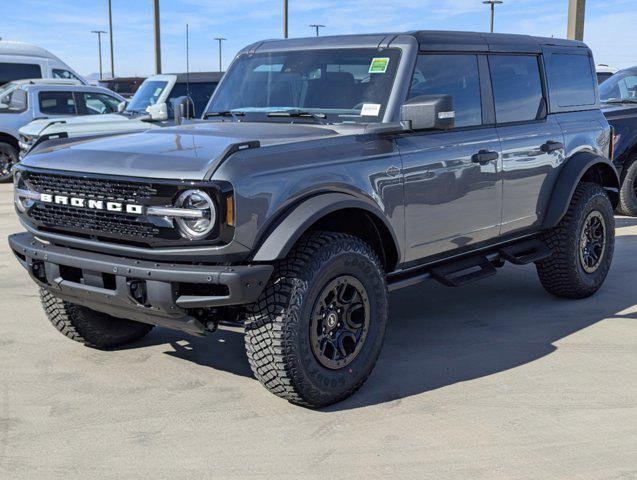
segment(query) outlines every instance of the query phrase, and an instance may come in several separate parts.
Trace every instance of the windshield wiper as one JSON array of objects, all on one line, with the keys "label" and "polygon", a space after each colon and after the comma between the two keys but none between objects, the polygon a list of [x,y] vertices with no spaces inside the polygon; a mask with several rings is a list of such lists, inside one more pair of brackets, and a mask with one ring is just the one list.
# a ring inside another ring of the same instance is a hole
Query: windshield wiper
[{"label": "windshield wiper", "polygon": [[283,110],[279,111],[274,111],[267,114],[268,117],[308,117],[313,118],[319,120],[327,119],[327,115],[323,113],[315,113],[307,111],[299,110]]},{"label": "windshield wiper", "polygon": [[614,98],[610,98],[612,99],[602,100],[602,103],[615,104],[621,104],[626,103],[637,104],[637,99],[628,99]]},{"label": "windshield wiper", "polygon": [[246,113],[239,111],[235,111],[227,110],[225,111],[213,112],[209,112],[205,114],[204,115],[204,119],[206,118],[218,116],[224,117],[231,116],[233,117],[238,116],[244,116],[245,114]]}]

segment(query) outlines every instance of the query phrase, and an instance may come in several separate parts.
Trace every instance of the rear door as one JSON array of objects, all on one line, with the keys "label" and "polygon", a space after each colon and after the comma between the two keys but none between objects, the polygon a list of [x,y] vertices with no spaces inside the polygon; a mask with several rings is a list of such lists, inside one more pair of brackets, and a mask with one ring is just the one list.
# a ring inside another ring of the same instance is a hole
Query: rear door
[{"label": "rear door", "polygon": [[502,145],[503,188],[501,234],[506,235],[536,227],[540,223],[556,178],[559,165],[564,161],[564,141],[561,128],[554,115],[547,115],[548,104],[543,81],[540,56],[535,54],[494,54],[489,56],[489,60],[498,134]]},{"label": "rear door", "polygon": [[499,235],[502,202],[499,138],[493,122],[492,104],[488,92],[488,69],[485,56],[470,54],[445,54],[420,54],[413,77],[409,98],[424,95],[448,94],[452,96],[456,116],[454,129],[447,131],[418,131],[398,136],[396,141],[403,159],[405,199],[406,249],[406,261],[416,263],[421,259],[457,249],[470,248],[479,243],[495,238]]}]

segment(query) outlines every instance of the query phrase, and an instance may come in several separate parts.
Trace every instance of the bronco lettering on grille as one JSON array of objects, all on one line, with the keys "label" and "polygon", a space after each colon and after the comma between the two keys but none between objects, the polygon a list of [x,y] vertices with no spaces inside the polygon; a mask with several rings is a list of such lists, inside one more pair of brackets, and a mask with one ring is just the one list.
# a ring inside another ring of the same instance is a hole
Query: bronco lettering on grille
[{"label": "bronco lettering on grille", "polygon": [[96,210],[104,210],[114,212],[125,212],[129,214],[139,215],[143,214],[143,206],[135,204],[126,204],[119,202],[89,199],[78,197],[72,197],[61,195],[55,195],[43,193],[40,196],[40,201],[47,203],[52,203],[60,205],[68,205],[79,208],[84,208]]}]

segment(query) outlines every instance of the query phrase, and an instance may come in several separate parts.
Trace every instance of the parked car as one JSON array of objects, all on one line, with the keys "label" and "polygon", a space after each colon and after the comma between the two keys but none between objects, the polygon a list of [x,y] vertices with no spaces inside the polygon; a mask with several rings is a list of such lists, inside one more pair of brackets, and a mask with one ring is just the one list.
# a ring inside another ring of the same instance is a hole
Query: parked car
[{"label": "parked car", "polygon": [[595,294],[605,280],[613,258],[618,176],[609,158],[612,131],[600,109],[592,52],[582,42],[514,35],[423,31],[419,32],[262,41],[240,51],[206,109],[207,121],[96,139],[58,139],[39,143],[15,170],[15,206],[27,232],[10,235],[10,247],[41,290],[42,306],[53,325],[65,336],[89,346],[110,348],[137,341],[158,324],[200,336],[215,329],[220,320],[244,323],[246,351],[255,376],[273,393],[297,404],[318,408],[348,397],[364,383],[379,356],[388,322],[388,292],[432,278],[453,287],[492,275],[506,262],[535,265],[543,287],[557,297],[582,298]]},{"label": "parked car", "polygon": [[20,129],[24,154],[37,142],[51,138],[68,137],[73,138],[94,135],[133,132],[173,125],[174,107],[175,102],[184,97],[190,97],[192,109],[189,116],[201,116],[210,97],[221,79],[222,74],[217,72],[210,73],[199,72],[187,74],[165,74],[153,76],[144,81],[133,97],[119,113],[90,118],[80,117],[61,119],[40,119],[32,122]]},{"label": "parked car", "polygon": [[0,85],[14,80],[38,78],[49,78],[56,79],[76,80],[82,84],[89,84],[86,80],[56,56],[43,48],[23,42],[7,41],[0,41]]},{"label": "parked car", "polygon": [[624,215],[637,216],[637,67],[632,67],[618,72],[600,86],[599,90],[602,103],[602,111],[613,128],[614,134],[614,150],[613,161],[620,175],[621,183],[618,211]]},{"label": "parked car", "polygon": [[76,80],[70,81],[54,80],[49,83],[45,81],[20,81],[0,95],[2,102],[0,106],[0,182],[7,182],[11,180],[11,168],[19,159],[20,142],[18,129],[34,119],[46,119],[50,117],[60,118],[77,115],[90,116],[117,111],[119,104],[124,101],[123,97],[104,88],[78,84]]},{"label": "parked car", "polygon": [[133,96],[141,85],[146,79],[145,77],[118,77],[110,79],[103,79],[98,81],[98,85],[111,90],[123,96],[124,98],[129,99]]},{"label": "parked car", "polygon": [[600,84],[609,78],[617,72],[617,69],[612,68],[605,64],[598,64],[596,68],[596,75],[598,84]]}]

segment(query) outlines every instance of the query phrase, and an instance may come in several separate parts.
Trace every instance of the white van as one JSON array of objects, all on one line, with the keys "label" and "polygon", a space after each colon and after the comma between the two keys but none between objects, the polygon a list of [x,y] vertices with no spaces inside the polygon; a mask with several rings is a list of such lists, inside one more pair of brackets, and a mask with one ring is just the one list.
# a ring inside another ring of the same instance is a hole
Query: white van
[{"label": "white van", "polygon": [[89,83],[57,57],[43,48],[26,43],[11,41],[0,41],[0,86],[13,80],[42,78],[76,80],[85,85]]}]

